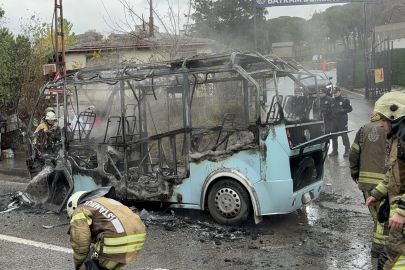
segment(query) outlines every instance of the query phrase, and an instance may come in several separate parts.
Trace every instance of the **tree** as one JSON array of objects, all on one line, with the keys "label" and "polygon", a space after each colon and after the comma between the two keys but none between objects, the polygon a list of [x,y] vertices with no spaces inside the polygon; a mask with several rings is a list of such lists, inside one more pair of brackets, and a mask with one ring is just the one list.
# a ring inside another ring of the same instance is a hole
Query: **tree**
[{"label": "tree", "polygon": [[341,39],[347,52],[349,49],[349,36],[353,39],[354,44],[354,48],[356,48],[356,40],[359,45],[359,47],[363,47],[364,22],[364,18],[361,3],[351,3],[340,6],[334,6],[326,9],[324,13],[325,19],[329,29],[328,34],[327,34],[330,41],[335,44],[337,39]]},{"label": "tree", "polygon": [[382,25],[396,23],[405,21],[405,4],[403,1],[393,0],[389,0],[387,1],[376,2],[375,5],[375,24],[378,25]]},{"label": "tree", "polygon": [[300,50],[301,46],[303,45],[304,37],[304,25],[306,21],[305,19],[297,17],[283,16],[276,18],[267,20],[265,26],[265,30],[266,40],[269,45],[276,42],[284,42],[293,41],[295,46]]},{"label": "tree", "polygon": [[[251,1],[247,0],[194,0],[192,5],[195,11],[191,16],[195,23],[192,28],[193,35],[200,37],[214,39],[231,50],[237,49],[244,50],[252,50],[254,42],[254,9]],[[268,13],[266,9],[257,9],[257,13],[264,12],[265,15]]]},{"label": "tree", "polygon": [[[37,46],[41,46],[41,49],[45,51],[45,56],[49,61],[54,62],[56,61],[55,56],[55,27],[53,24],[49,24],[43,23],[42,27],[38,28],[38,41]],[[64,41],[65,47],[72,46],[76,44],[76,35],[72,30],[73,24],[64,18],[63,20],[64,36]],[[58,18],[58,27],[59,27],[58,31],[61,31],[60,27],[61,23],[61,18]],[[58,38],[58,44],[63,44],[60,35]],[[61,45],[58,46],[61,48]]]},{"label": "tree", "polygon": [[[2,48],[0,51],[0,98],[1,100],[0,109],[9,114],[13,113],[17,110],[22,93],[22,86],[24,82],[21,77],[27,67],[27,63],[31,53],[31,45],[27,37],[20,35],[16,37],[5,27],[0,27],[0,47]],[[5,12],[0,7],[0,18],[4,16]]]},{"label": "tree", "polygon": [[320,54],[322,50],[322,45],[327,39],[327,34],[329,30],[328,26],[326,23],[326,19],[324,15],[324,13],[317,13],[317,12],[312,15],[312,18],[307,21],[304,27],[304,31],[306,38],[311,54],[313,54],[314,48],[316,53],[316,54]]},{"label": "tree", "polygon": [[[110,17],[106,8],[108,19],[104,18],[105,22],[109,25],[113,32],[120,34],[124,34],[124,38],[134,43],[142,43],[151,48],[152,52],[151,56],[147,59],[134,59],[144,62],[169,60],[176,58],[182,47],[190,43],[194,38],[183,35],[181,35],[180,18],[184,17],[188,18],[184,29],[189,29],[189,15],[191,6],[189,5],[187,11],[183,11],[178,8],[174,8],[172,4],[168,1],[168,8],[166,14],[163,14],[158,11],[156,7],[152,7],[153,17],[156,19],[153,25],[149,25],[149,22],[144,20],[141,12],[140,14],[138,7],[134,8],[131,4],[130,0],[118,0],[124,8],[124,15],[118,19]],[[156,31],[155,27],[157,23],[162,27],[163,31]],[[147,30],[153,29],[154,36],[149,36],[147,31]]]}]

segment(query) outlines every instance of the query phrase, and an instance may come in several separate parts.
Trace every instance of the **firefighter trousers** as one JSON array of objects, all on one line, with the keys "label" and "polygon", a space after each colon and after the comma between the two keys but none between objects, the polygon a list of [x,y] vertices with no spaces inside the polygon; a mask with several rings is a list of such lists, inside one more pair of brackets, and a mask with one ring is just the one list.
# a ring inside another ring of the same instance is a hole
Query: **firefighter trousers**
[{"label": "firefighter trousers", "polygon": [[[370,206],[368,207],[372,216],[374,223],[373,234],[371,251],[379,254],[382,252],[383,248],[389,237],[389,220],[384,223],[379,223],[377,219],[377,213],[380,207],[384,202],[383,200],[378,206]],[[365,201],[371,196],[369,191],[363,191],[363,193]]]}]

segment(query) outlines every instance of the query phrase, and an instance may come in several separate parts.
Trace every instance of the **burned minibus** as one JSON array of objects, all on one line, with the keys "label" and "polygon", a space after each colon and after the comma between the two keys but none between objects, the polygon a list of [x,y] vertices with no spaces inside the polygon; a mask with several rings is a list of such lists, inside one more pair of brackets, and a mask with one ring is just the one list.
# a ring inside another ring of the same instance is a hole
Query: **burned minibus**
[{"label": "burned minibus", "polygon": [[[291,212],[319,196],[324,178],[324,161],[327,154],[329,135],[324,135],[324,125],[319,109],[318,93],[305,97],[307,105],[302,113],[289,117],[285,109],[293,95],[281,94],[278,90],[279,78],[288,78],[305,88],[297,79],[298,75],[314,76],[294,62],[289,63],[273,55],[235,52],[234,53],[196,56],[192,58],[155,63],[89,67],[44,85],[23,138],[27,151],[27,164],[31,179],[24,195],[29,204],[58,212],[64,209],[67,200],[73,192],[94,189],[105,186],[115,186],[118,199],[125,201],[160,202],[174,208],[208,210],[216,221],[222,224],[238,225],[243,223],[253,216],[256,223],[262,221],[262,216]],[[56,127],[48,131],[35,132],[35,112],[42,103],[54,107],[58,118]],[[59,92],[55,98],[45,95],[48,91]]]}]

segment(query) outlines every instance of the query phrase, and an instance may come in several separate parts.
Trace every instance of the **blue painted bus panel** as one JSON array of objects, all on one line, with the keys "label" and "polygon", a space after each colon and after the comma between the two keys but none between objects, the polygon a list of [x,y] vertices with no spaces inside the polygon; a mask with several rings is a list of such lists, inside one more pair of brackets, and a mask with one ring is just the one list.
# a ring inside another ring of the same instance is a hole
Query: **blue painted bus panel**
[{"label": "blue painted bus panel", "polygon": [[[284,180],[291,179],[290,166],[289,157],[287,153],[277,138],[277,134],[284,134],[286,129],[282,128],[272,127],[266,126],[261,131],[260,137],[261,161],[261,179],[266,181],[277,180]],[[268,133],[268,136],[263,135]],[[287,136],[281,136],[283,138]]]},{"label": "blue painted bus panel", "polygon": [[254,186],[257,193],[260,205],[261,215],[277,214],[288,213],[293,211],[303,206],[301,198],[303,194],[310,191],[314,191],[314,199],[318,197],[320,192],[319,191],[324,181],[319,181],[302,189],[295,193],[293,193],[292,180],[274,181],[271,182],[267,181],[261,181],[255,184]]},{"label": "blue painted bus panel", "polygon": [[201,162],[197,164],[193,163],[190,163],[191,187],[191,201],[186,203],[196,203],[200,204],[201,191],[204,183],[208,176],[213,172],[218,169],[226,168],[230,168],[240,172],[252,183],[255,183],[261,180],[260,177],[260,159],[259,154],[257,150],[246,150],[235,154],[224,160],[216,162],[212,162],[207,160]]},{"label": "blue painted bus panel", "polygon": [[74,185],[74,192],[83,191],[87,191],[96,189],[101,187],[102,186],[97,186],[93,179],[91,177],[78,174],[74,174],[76,175],[73,175]]}]

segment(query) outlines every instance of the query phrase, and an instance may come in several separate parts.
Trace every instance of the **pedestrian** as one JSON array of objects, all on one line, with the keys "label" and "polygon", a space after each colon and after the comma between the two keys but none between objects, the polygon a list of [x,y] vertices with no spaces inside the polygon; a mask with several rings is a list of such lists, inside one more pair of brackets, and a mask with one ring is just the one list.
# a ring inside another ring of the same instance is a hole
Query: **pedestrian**
[{"label": "pedestrian", "polygon": [[306,97],[302,96],[302,89],[300,88],[296,88],[294,92],[294,96],[289,98],[286,105],[286,109],[287,117],[290,119],[294,120],[301,119],[304,115],[308,107],[307,101]]},{"label": "pedestrian", "polygon": [[[93,269],[88,265],[95,264],[102,269],[119,269],[127,264],[137,261],[140,252],[145,242],[146,233],[144,225],[139,216],[133,213],[128,207],[113,199],[115,196],[115,188],[112,186],[100,188],[92,191],[80,191],[73,194],[69,199],[67,203],[67,210],[68,214],[71,219],[68,234],[70,234],[70,243],[73,250],[74,263],[76,270]],[[95,244],[91,247],[91,243]]]},{"label": "pedestrian", "polygon": [[389,169],[383,181],[378,184],[371,192],[371,196],[366,201],[366,206],[375,206],[385,199],[389,201],[390,205],[389,210],[389,227],[390,225],[389,237],[379,258],[378,267],[379,270],[393,269],[401,269],[405,262],[405,244],[404,233],[405,211],[405,162],[404,147],[403,143],[405,139],[405,94],[398,92],[390,92],[379,98],[375,104],[374,111],[380,115],[381,119],[380,125],[388,136],[388,138],[392,137],[392,144],[389,159]]},{"label": "pedestrian", "polygon": [[[371,117],[370,122],[362,126],[357,132],[349,154],[350,167],[352,180],[358,185],[359,190],[361,190],[366,202],[370,195],[370,190],[374,189],[380,182],[384,180],[389,164],[389,154],[390,152],[392,139],[388,139],[379,121],[381,119],[379,115],[376,114]],[[380,203],[375,206],[368,206],[373,219],[374,225],[371,252],[372,257],[378,258],[381,253],[388,238],[389,233],[388,222],[380,223],[377,219],[377,214],[380,207]]]},{"label": "pedestrian", "polygon": [[[348,98],[341,95],[341,89],[335,86],[333,90],[334,97],[331,102],[331,133],[339,132],[348,130],[348,113],[352,111],[352,107]],[[350,144],[349,139],[347,133],[342,133],[344,134],[338,135],[342,137],[343,144],[345,147],[344,157],[349,157]],[[338,155],[338,136],[332,136],[332,143],[333,151],[328,156],[334,156]]]}]

